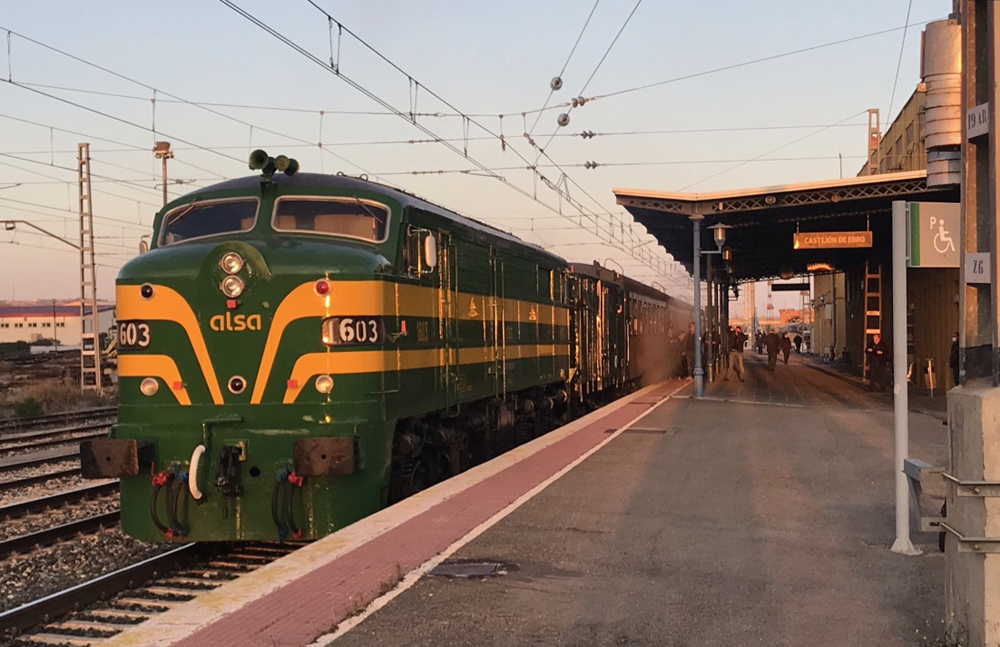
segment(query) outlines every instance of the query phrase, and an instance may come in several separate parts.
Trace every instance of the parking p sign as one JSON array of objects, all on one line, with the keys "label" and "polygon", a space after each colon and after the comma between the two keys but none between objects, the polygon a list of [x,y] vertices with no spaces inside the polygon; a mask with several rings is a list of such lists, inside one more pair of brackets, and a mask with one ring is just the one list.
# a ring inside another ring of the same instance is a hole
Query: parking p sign
[{"label": "parking p sign", "polygon": [[908,239],[909,245],[909,267],[958,268],[960,263],[959,239],[960,231],[960,204],[954,203],[907,202],[909,233]]}]

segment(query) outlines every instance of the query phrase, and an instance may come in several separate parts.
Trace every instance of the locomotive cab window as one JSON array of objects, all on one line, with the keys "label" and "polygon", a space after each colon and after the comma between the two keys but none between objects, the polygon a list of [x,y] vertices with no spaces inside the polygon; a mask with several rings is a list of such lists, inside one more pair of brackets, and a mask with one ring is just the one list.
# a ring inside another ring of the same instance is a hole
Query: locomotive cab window
[{"label": "locomotive cab window", "polygon": [[193,239],[230,233],[242,232],[252,229],[256,221],[259,201],[255,199],[236,200],[195,201],[174,209],[163,218],[159,245],[164,246],[171,245]]},{"label": "locomotive cab window", "polygon": [[386,206],[376,202],[353,198],[324,199],[320,198],[279,198],[274,211],[273,226],[276,231],[283,232],[312,233],[355,238],[371,242],[381,242],[386,239],[389,216],[389,210]]}]

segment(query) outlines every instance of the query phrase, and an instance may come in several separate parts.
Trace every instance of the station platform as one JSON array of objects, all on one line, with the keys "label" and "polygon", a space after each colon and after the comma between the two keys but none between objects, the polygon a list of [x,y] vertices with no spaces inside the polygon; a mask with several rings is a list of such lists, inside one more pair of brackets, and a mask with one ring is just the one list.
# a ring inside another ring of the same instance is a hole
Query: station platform
[{"label": "station platform", "polygon": [[[905,558],[888,551],[893,539],[892,411],[884,399],[809,367],[799,357],[769,373],[761,357],[748,353],[746,381],[720,379],[707,387],[705,399],[694,399],[691,381],[674,381],[646,388],[511,452],[411,498],[101,644],[184,646],[553,645],[906,645],[933,640],[943,613],[943,558],[936,550],[936,535],[913,535],[922,556]],[[910,415],[911,455],[940,465],[947,456],[948,429],[936,418],[917,412]]]}]

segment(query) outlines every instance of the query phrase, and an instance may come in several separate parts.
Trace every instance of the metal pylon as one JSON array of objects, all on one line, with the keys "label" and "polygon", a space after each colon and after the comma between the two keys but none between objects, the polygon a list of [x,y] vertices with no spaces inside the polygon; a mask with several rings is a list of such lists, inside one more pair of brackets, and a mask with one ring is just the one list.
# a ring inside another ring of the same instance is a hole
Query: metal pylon
[{"label": "metal pylon", "polygon": [[881,139],[880,126],[880,114],[879,109],[868,109],[868,127],[869,131],[868,138],[868,175],[874,175],[879,173],[879,147]]},{"label": "metal pylon", "polygon": [[81,332],[81,389],[102,392],[100,335],[99,318],[96,290],[96,268],[95,257],[89,143],[80,143],[78,147],[78,170],[80,233],[80,310]]}]

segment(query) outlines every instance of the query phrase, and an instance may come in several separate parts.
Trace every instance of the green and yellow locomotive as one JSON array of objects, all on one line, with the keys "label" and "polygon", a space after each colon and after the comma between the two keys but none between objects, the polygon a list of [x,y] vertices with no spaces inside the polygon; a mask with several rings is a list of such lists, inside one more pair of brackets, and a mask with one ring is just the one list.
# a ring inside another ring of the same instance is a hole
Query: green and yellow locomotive
[{"label": "green and yellow locomotive", "polygon": [[[200,189],[167,205],[155,220],[151,249],[123,266],[117,281],[120,412],[109,438],[82,443],[81,454],[85,476],[121,479],[122,528],[143,540],[261,540],[320,537],[550,429],[593,400],[624,389],[640,377],[630,367],[628,351],[641,327],[630,319],[630,292],[621,275],[578,274],[562,259],[510,235],[391,188],[352,177],[296,173],[297,164],[256,151],[250,165],[265,173]],[[649,322],[672,317],[678,307],[668,296],[645,288]],[[648,325],[650,334],[667,327]]]}]

